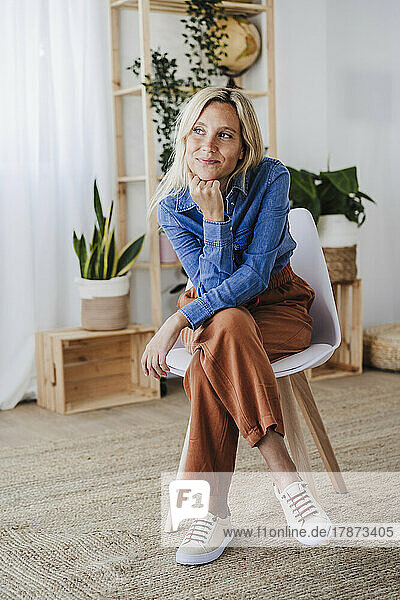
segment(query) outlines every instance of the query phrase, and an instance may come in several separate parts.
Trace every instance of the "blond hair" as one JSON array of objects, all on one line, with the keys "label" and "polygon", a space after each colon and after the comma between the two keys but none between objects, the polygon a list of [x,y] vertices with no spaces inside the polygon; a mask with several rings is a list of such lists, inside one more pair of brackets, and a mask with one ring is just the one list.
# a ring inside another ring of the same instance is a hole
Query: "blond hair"
[{"label": "blond hair", "polygon": [[173,150],[171,156],[172,164],[160,182],[149,204],[147,211],[148,221],[152,212],[159,202],[171,193],[177,195],[185,190],[189,185],[189,178],[186,157],[186,140],[203,109],[212,102],[230,103],[235,109],[241,126],[241,135],[244,154],[243,158],[239,160],[235,169],[231,174],[227,182],[227,190],[232,179],[243,172],[243,192],[244,190],[244,178],[248,169],[254,168],[262,159],[265,153],[262,136],[256,112],[249,96],[239,89],[225,87],[209,86],[197,92],[183,101],[179,108],[173,136]]}]

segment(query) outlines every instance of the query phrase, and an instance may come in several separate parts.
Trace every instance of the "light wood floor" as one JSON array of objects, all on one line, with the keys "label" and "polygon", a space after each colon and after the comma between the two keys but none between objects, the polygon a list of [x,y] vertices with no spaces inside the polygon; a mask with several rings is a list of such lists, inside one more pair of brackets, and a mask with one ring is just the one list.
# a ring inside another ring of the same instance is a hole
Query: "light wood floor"
[{"label": "light wood floor", "polygon": [[[56,440],[61,438],[96,434],[115,431],[128,427],[132,429],[140,428],[156,421],[160,425],[172,423],[188,422],[189,416],[189,403],[183,388],[183,379],[179,377],[168,377],[167,382],[167,394],[160,399],[112,408],[85,412],[66,416],[57,414],[37,406],[36,401],[22,401],[13,409],[0,411],[0,447],[25,445],[43,440]],[[399,374],[371,369],[365,369],[362,375],[320,380],[311,383],[311,387],[317,386],[319,394],[332,389],[347,389],[351,395],[351,389],[359,385],[374,385],[379,381],[383,383],[388,378],[398,378]]]},{"label": "light wood floor", "polygon": [[37,406],[36,401],[22,401],[13,409],[0,411],[0,447],[24,445],[42,440],[55,440],[67,437],[81,436],[86,434],[91,435],[119,430],[123,428],[139,428],[155,422],[155,418],[159,424],[183,421],[187,422],[189,418],[189,402],[184,392],[182,377],[169,377],[167,381],[167,394],[160,399],[148,401],[68,415],[61,415]]}]

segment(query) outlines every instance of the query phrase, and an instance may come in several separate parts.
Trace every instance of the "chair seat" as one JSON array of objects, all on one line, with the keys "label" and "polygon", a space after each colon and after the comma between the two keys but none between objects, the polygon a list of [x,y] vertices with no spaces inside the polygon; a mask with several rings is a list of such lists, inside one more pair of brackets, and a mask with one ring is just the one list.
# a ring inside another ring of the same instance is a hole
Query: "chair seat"
[{"label": "chair seat", "polygon": [[[280,359],[271,364],[276,377],[286,376],[303,370],[321,365],[333,354],[335,348],[332,345],[324,343],[315,343],[310,345],[307,349],[286,358]],[[190,363],[192,356],[185,348],[173,347],[166,356],[166,362],[173,374],[183,377]]]}]

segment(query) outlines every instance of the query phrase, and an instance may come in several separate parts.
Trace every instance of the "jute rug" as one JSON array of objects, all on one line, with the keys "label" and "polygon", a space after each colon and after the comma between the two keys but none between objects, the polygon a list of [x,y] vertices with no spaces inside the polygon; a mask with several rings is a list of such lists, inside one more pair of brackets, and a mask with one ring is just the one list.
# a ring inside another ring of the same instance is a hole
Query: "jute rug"
[{"label": "jute rug", "polygon": [[[130,431],[121,424],[121,431],[99,435],[1,449],[0,594],[1,600],[20,599],[38,600],[135,599],[219,600],[228,599],[253,600],[278,598],[293,599],[378,599],[391,600],[399,597],[400,585],[398,577],[399,548],[339,548],[298,546],[291,548],[251,548],[229,547],[220,559],[210,564],[192,568],[175,564],[175,549],[160,545],[160,472],[173,470],[178,463],[186,427],[186,418],[181,422],[161,428],[155,424],[139,431]],[[342,378],[334,383],[314,382],[312,387],[342,471],[400,471],[399,424],[400,377],[375,379],[370,376]],[[258,452],[241,439],[236,470],[263,470],[264,464]],[[307,430],[306,435],[313,470],[323,471],[322,463]]]}]

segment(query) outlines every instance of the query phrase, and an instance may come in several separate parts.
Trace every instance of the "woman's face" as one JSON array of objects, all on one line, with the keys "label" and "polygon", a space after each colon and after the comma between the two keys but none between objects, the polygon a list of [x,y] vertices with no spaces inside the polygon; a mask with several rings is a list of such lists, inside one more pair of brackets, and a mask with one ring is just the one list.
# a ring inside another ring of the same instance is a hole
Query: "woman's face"
[{"label": "woman's face", "polygon": [[[235,170],[237,163],[244,155],[240,130],[240,122],[234,107],[228,103],[212,102],[203,110],[188,136],[186,143],[186,155],[189,169],[202,180],[219,180],[221,192],[225,193],[226,183],[231,173]],[[206,163],[207,159],[213,161]]]}]

